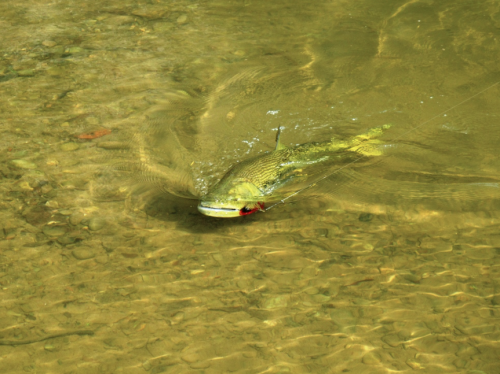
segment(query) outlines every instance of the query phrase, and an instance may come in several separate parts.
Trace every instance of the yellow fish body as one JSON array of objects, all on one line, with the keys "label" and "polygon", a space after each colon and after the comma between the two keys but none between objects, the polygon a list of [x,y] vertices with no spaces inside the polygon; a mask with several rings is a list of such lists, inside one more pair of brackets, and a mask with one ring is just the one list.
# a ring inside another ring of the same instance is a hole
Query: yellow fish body
[{"label": "yellow fish body", "polygon": [[355,161],[361,157],[378,156],[383,153],[375,146],[381,142],[377,139],[390,125],[370,129],[367,133],[356,136],[346,140],[337,140],[333,138],[328,142],[318,143],[305,143],[292,148],[284,146],[279,142],[280,132],[279,128],[276,138],[276,148],[271,152],[248,159],[232,167],[200,200],[198,210],[205,215],[217,217],[236,217],[251,214],[259,210],[264,210],[266,202],[282,200],[286,191],[311,177],[316,165],[345,161],[350,159]]}]

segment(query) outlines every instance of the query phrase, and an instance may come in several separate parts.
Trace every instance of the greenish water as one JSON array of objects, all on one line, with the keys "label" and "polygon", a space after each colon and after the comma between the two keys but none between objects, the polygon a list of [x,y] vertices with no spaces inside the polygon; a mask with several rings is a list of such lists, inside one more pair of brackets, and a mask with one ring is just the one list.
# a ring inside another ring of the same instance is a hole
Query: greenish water
[{"label": "greenish water", "polygon": [[[2,31],[0,73],[0,195],[0,372],[7,373],[376,373],[401,372],[497,374],[500,360],[500,206],[498,142],[500,137],[499,4],[495,1],[354,1],[279,2],[250,1],[199,2],[189,1],[71,1],[4,1],[0,6]],[[202,194],[234,163],[273,148],[276,129],[282,127],[281,141],[287,145],[353,136],[389,122],[392,126],[383,137],[385,156],[369,162],[358,162],[332,174],[311,188],[264,212],[233,220],[211,219],[196,212],[197,201],[181,197]]]}]

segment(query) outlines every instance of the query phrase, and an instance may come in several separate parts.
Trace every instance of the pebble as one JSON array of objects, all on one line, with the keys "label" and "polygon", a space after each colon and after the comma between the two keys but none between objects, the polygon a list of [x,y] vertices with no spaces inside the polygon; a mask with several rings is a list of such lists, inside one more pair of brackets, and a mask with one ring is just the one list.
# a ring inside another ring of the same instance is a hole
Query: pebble
[{"label": "pebble", "polygon": [[127,143],[116,141],[103,141],[99,143],[98,142],[97,147],[105,149],[128,149],[129,147]]},{"label": "pebble", "polygon": [[58,202],[53,200],[50,200],[45,203],[46,206],[53,209],[57,209],[59,206]]},{"label": "pebble", "polygon": [[361,222],[370,222],[373,218],[373,214],[369,213],[362,213],[361,215],[360,213],[359,220]]},{"label": "pebble", "polygon": [[190,353],[181,357],[182,360],[190,364],[200,361],[201,357],[199,354],[195,353]]},{"label": "pebble", "polygon": [[268,309],[286,307],[288,303],[287,298],[283,296],[280,296],[272,298],[266,300],[263,305],[263,308]]},{"label": "pebble", "polygon": [[80,224],[84,217],[84,214],[80,212],[76,212],[72,213],[69,219],[69,221],[72,225],[76,225]]},{"label": "pebble", "polygon": [[51,192],[53,189],[53,187],[49,184],[47,184],[43,186],[42,185],[41,190],[43,194],[47,194]]},{"label": "pebble", "polygon": [[94,217],[89,220],[88,225],[89,229],[93,231],[96,231],[100,230],[105,227],[106,223],[106,221],[104,218],[98,217]]},{"label": "pebble", "polygon": [[81,54],[86,51],[83,48],[74,46],[76,47],[70,47],[65,49],[64,52],[66,54],[71,54],[69,55],[77,54]]},{"label": "pebble", "polygon": [[43,228],[43,232],[46,236],[51,237],[58,237],[63,235],[66,233],[66,229],[62,226],[46,226]]},{"label": "pebble", "polygon": [[421,277],[413,274],[406,274],[402,277],[407,280],[411,282],[416,284],[420,283],[421,279]]},{"label": "pebble", "polygon": [[377,353],[371,352],[369,352],[363,357],[362,362],[367,365],[378,365],[381,361],[380,357]]},{"label": "pebble", "polygon": [[58,44],[54,41],[48,40],[44,41],[43,40],[42,45],[43,45],[47,47],[53,47],[57,45]]},{"label": "pebble", "polygon": [[36,169],[37,167],[37,165],[32,162],[25,160],[11,160],[10,162],[13,166],[24,169]]},{"label": "pebble", "polygon": [[465,368],[466,364],[467,366],[468,361],[461,358],[459,358],[453,361],[453,365],[458,368],[461,369]]},{"label": "pebble", "polygon": [[315,302],[320,303],[324,303],[328,302],[331,298],[329,296],[321,294],[316,294],[318,295],[313,295],[312,298]]},{"label": "pebble", "polygon": [[424,369],[424,366],[414,360],[410,360],[412,359],[408,360],[407,359],[406,363],[408,366],[414,370],[420,370]]},{"label": "pebble", "polygon": [[319,291],[316,287],[313,287],[309,288],[303,291],[307,294],[310,295],[315,295],[319,293]]},{"label": "pebble", "polygon": [[67,236],[63,235],[65,236],[60,236],[57,240],[57,242],[63,245],[66,245],[71,244],[75,242],[76,238],[69,236]]},{"label": "pebble", "polygon": [[46,351],[50,351],[51,352],[55,350],[55,346],[52,344],[48,343],[46,344],[45,344],[44,348]]},{"label": "pebble", "polygon": [[73,151],[78,149],[80,145],[74,142],[69,142],[61,145],[60,148],[63,151]]},{"label": "pebble", "polygon": [[193,369],[205,369],[209,367],[210,367],[210,362],[207,360],[203,361],[197,362],[190,364],[190,367]]},{"label": "pebble", "polygon": [[34,76],[34,70],[32,69],[23,69],[25,70],[21,70],[17,71],[17,74],[21,77],[29,77]]},{"label": "pebble", "polygon": [[127,24],[131,24],[135,22],[135,18],[131,16],[119,15],[117,16],[113,16],[108,18],[104,20],[104,22],[110,25],[117,26],[125,25]]},{"label": "pebble", "polygon": [[320,228],[318,229],[310,229],[302,230],[300,231],[300,235],[304,238],[314,238],[327,237],[328,233],[328,229],[324,228]]},{"label": "pebble", "polygon": [[89,259],[95,257],[95,253],[90,249],[84,248],[77,248],[79,249],[74,249],[72,252],[73,255],[76,259],[81,260]]},{"label": "pebble", "polygon": [[397,335],[394,334],[390,334],[385,336],[381,339],[383,341],[392,347],[397,347],[401,342],[401,341]]},{"label": "pebble", "polygon": [[179,16],[176,21],[179,24],[183,24],[187,22],[187,16],[188,15],[184,14],[180,16]]}]

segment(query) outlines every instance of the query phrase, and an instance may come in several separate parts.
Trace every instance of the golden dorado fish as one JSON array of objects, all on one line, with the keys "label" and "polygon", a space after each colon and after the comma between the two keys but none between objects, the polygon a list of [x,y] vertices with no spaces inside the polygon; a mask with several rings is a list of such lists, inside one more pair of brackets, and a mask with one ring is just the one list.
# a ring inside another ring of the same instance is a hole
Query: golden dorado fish
[{"label": "golden dorado fish", "polygon": [[307,143],[292,147],[286,147],[280,143],[280,128],[276,136],[276,148],[272,151],[249,159],[235,165],[200,199],[198,210],[205,215],[216,217],[237,217],[251,214],[257,211],[264,211],[266,203],[283,199],[288,191],[299,183],[308,180],[318,173],[318,165],[328,168],[334,164],[354,162],[361,158],[381,155],[382,151],[375,146],[381,143],[377,138],[391,125],[384,126],[371,129],[365,133],[346,140],[338,140],[334,138],[327,142],[319,143]]}]

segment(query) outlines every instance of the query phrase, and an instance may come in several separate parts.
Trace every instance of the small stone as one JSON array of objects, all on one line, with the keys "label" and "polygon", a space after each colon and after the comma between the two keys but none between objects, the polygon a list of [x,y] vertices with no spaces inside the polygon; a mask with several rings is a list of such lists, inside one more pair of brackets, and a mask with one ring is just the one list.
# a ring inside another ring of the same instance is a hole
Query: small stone
[{"label": "small stone", "polygon": [[413,274],[406,274],[402,277],[407,280],[411,282],[416,284],[420,283],[421,277]]},{"label": "small stone", "polygon": [[60,206],[59,205],[57,201],[50,200],[45,203],[46,206],[52,209],[56,209]]},{"label": "small stone", "polygon": [[316,287],[313,287],[306,289],[304,292],[309,295],[315,295],[319,293],[319,291]]},{"label": "small stone", "polygon": [[73,213],[72,213],[69,219],[69,221],[72,225],[76,225],[80,224],[84,217],[85,217],[83,213],[79,212],[75,212]]},{"label": "small stone", "polygon": [[329,296],[322,294],[316,294],[318,295],[313,295],[312,298],[315,302],[320,303],[325,303],[329,301],[331,299],[330,296]]},{"label": "small stone", "polygon": [[51,352],[55,350],[55,346],[52,344],[48,343],[46,344],[45,344],[44,348],[46,351],[50,351]]},{"label": "small stone", "polygon": [[367,213],[361,213],[359,217],[359,221],[364,222],[370,222],[373,218],[374,217],[373,214]]},{"label": "small stone", "polygon": [[128,149],[129,147],[130,146],[126,143],[117,141],[103,141],[99,143],[98,142],[97,147],[105,149]]},{"label": "small stone", "polygon": [[21,189],[29,191],[33,191],[33,189],[30,185],[29,182],[25,181],[23,181],[18,184],[18,185]]},{"label": "small stone", "polygon": [[410,360],[412,359],[408,360],[407,359],[406,363],[408,366],[414,370],[420,370],[425,369],[425,367],[419,363],[414,360]]},{"label": "small stone", "polygon": [[268,309],[272,309],[276,308],[285,307],[288,305],[288,301],[286,297],[282,296],[277,296],[279,297],[271,298],[269,299],[264,302],[263,307],[263,308]]},{"label": "small stone", "polygon": [[101,256],[97,256],[95,259],[96,262],[100,264],[106,264],[108,261],[109,260],[107,255],[103,255]]},{"label": "small stone", "polygon": [[46,236],[51,237],[58,237],[63,235],[66,233],[66,229],[62,226],[46,226],[43,228],[43,232]]},{"label": "small stone", "polygon": [[53,189],[53,188],[50,184],[46,184],[41,187],[41,190],[43,194],[47,194],[51,192]]},{"label": "small stone", "polygon": [[25,160],[12,160],[11,159],[10,164],[18,168],[27,169],[36,169],[37,167],[37,165],[29,161]]},{"label": "small stone", "polygon": [[84,248],[77,248],[72,251],[73,256],[77,259],[80,260],[84,260],[89,259],[95,257],[95,253],[90,249]]},{"label": "small stone", "polygon": [[58,44],[54,41],[48,40],[44,41],[43,40],[42,45],[43,45],[50,48],[51,47],[53,47],[57,45]]},{"label": "small stone", "polygon": [[381,361],[380,356],[376,353],[372,352],[369,352],[363,357],[362,362],[366,365],[378,365]]},{"label": "small stone", "polygon": [[32,69],[23,69],[25,70],[21,70],[17,71],[17,74],[21,77],[29,77],[34,76],[34,70]]},{"label": "small stone", "polygon": [[393,334],[390,334],[385,336],[380,339],[392,347],[397,347],[399,344],[400,346],[401,341],[397,335]]},{"label": "small stone", "polygon": [[187,354],[181,357],[182,360],[190,364],[200,361],[201,357],[199,354],[195,353],[189,353],[191,354]]},{"label": "small stone", "polygon": [[73,151],[79,148],[79,144],[78,144],[74,142],[69,142],[61,145],[60,148],[63,151]]},{"label": "small stone", "polygon": [[64,235],[64,236],[59,237],[57,240],[57,242],[63,245],[66,245],[71,244],[75,242],[76,238],[69,236]]},{"label": "small stone", "polygon": [[135,18],[131,16],[119,15],[117,16],[113,16],[108,18],[103,21],[109,25],[118,26],[134,23],[135,22]]},{"label": "small stone", "polygon": [[304,238],[314,238],[327,237],[328,233],[328,229],[306,229],[300,231],[300,235]]},{"label": "small stone", "polygon": [[453,361],[453,365],[459,369],[463,369],[467,365],[468,361],[461,358],[458,358]]},{"label": "small stone", "polygon": [[203,361],[197,362],[190,364],[190,367],[193,369],[205,369],[209,367],[210,367],[210,362],[207,360]]},{"label": "small stone", "polygon": [[90,219],[88,225],[89,229],[93,231],[97,231],[100,230],[105,227],[106,223],[106,221],[104,218],[98,217],[94,217]]},{"label": "small stone", "polygon": [[183,24],[187,22],[187,16],[188,15],[184,14],[180,16],[179,16],[176,21],[179,24]]},{"label": "small stone", "polygon": [[68,47],[70,48],[66,48],[64,51],[65,54],[71,54],[69,55],[76,54],[81,54],[86,51],[83,48],[79,47]]}]

